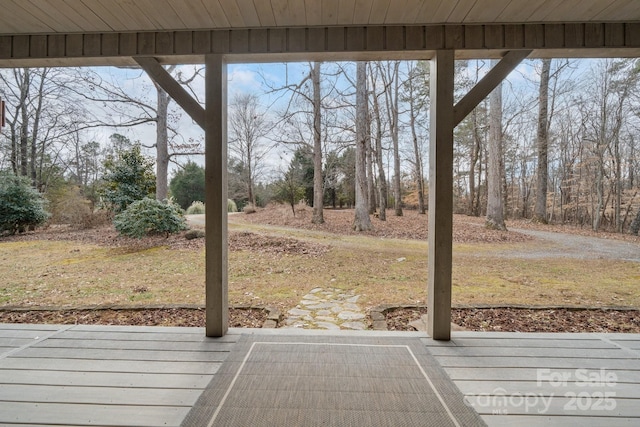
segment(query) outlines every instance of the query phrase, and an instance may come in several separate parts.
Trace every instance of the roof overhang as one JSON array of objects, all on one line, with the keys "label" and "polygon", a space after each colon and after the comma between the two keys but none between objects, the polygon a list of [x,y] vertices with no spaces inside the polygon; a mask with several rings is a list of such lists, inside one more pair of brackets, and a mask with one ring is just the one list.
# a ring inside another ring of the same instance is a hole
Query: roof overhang
[{"label": "roof overhang", "polygon": [[135,0],[0,0],[0,67],[94,65],[135,65],[132,56],[154,56],[162,63],[201,63],[208,53],[225,54],[229,62],[309,60],[428,59],[437,49],[454,49],[458,58],[497,58],[510,50],[532,50],[530,57],[640,57],[640,0],[259,0]]}]

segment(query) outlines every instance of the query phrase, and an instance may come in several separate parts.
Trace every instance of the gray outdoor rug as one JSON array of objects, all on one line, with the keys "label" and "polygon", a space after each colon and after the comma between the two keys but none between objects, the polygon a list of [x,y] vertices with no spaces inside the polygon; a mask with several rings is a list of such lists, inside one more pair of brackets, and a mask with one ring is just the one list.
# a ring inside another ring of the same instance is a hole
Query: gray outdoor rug
[{"label": "gray outdoor rug", "polygon": [[462,394],[418,339],[333,336],[281,336],[243,335],[188,415],[182,425],[186,427],[219,426],[229,427],[290,426],[380,426],[401,427],[405,426],[464,427],[486,425],[473,409],[464,404]]}]

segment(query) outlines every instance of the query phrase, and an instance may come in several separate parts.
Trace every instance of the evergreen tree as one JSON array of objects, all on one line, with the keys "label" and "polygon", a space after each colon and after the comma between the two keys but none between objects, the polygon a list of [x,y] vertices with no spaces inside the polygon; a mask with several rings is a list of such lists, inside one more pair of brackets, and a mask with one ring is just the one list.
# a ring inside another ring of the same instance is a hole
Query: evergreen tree
[{"label": "evergreen tree", "polygon": [[105,163],[105,169],[108,171],[104,178],[104,185],[101,192],[104,201],[108,208],[116,213],[124,211],[129,205],[135,201],[144,199],[146,197],[154,197],[155,189],[155,175],[153,171],[153,161],[142,155],[140,145],[135,145],[129,150],[118,153],[118,158],[110,156]]},{"label": "evergreen tree", "polygon": [[171,194],[176,203],[186,210],[194,201],[205,202],[205,172],[204,168],[193,162],[188,162],[183,169],[179,170],[172,179],[170,183]]}]

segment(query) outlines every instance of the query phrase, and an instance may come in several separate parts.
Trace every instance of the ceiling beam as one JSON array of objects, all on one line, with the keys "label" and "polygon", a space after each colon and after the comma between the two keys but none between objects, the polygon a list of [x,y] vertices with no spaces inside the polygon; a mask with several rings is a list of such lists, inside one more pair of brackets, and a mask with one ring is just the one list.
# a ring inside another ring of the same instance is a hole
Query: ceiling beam
[{"label": "ceiling beam", "polygon": [[469,92],[454,106],[454,127],[458,125],[462,120],[506,78],[531,52],[530,50],[509,51]]},{"label": "ceiling beam", "polygon": [[205,128],[205,109],[185,90],[183,86],[176,81],[159,63],[157,59],[152,57],[135,57],[134,59],[149,76],[152,79],[180,105],[189,116],[203,129]]},{"label": "ceiling beam", "polygon": [[206,54],[225,54],[227,62],[252,61],[282,62],[289,55],[297,56],[295,60],[352,60],[387,59],[400,53],[407,59],[429,59],[436,50],[455,49],[457,59],[494,58],[509,50],[533,50],[532,57],[640,57],[640,22],[596,23],[584,23],[526,24],[440,25],[279,28],[262,28],[223,30],[49,34],[28,34],[0,35],[0,67],[17,67],[102,65],[137,56],[155,57],[163,64],[170,63],[203,62]]}]

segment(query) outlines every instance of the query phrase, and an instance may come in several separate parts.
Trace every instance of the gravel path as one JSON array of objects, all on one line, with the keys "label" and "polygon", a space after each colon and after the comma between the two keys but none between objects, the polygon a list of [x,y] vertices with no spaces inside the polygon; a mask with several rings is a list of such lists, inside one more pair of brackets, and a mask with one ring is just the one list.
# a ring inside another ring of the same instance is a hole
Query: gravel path
[{"label": "gravel path", "polygon": [[502,252],[502,256],[518,258],[551,258],[600,259],[622,260],[627,261],[640,262],[640,244],[616,240],[611,240],[602,238],[536,230],[509,228],[513,231],[534,237],[539,240],[542,244],[531,245],[532,249],[527,249],[527,243],[517,248]]}]

